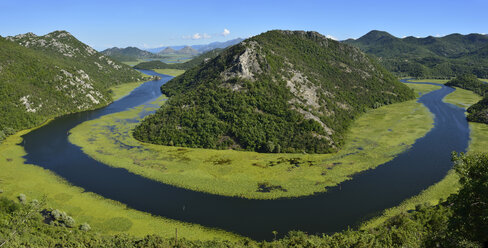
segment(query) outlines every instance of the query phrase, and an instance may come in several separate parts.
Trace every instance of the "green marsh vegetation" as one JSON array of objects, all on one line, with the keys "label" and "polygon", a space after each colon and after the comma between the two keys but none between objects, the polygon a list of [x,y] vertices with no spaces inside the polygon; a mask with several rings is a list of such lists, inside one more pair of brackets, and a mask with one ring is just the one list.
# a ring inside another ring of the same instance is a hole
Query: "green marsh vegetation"
[{"label": "green marsh vegetation", "polygon": [[[49,208],[62,210],[75,219],[77,224],[88,223],[93,231],[103,235],[124,233],[139,237],[151,234],[157,234],[168,237],[173,237],[176,227],[180,235],[188,239],[199,240],[211,240],[215,238],[234,240],[238,239],[238,236],[227,232],[211,229],[196,225],[153,216],[149,214],[131,209],[121,203],[107,199],[78,187],[73,186],[53,173],[36,165],[26,164],[24,158],[25,152],[21,144],[22,140],[21,136],[31,130],[25,130],[8,137],[0,146],[0,188],[3,192],[0,196],[14,199],[21,194],[26,195],[28,200],[37,199],[44,202],[45,206]],[[0,234],[6,229],[0,228]],[[5,225],[2,221],[1,225]]]},{"label": "green marsh vegetation", "polygon": [[[407,102],[394,104],[371,110],[356,119],[348,133],[344,148],[334,154],[284,154],[262,153],[228,150],[218,150],[156,145],[139,142],[132,137],[131,133],[140,118],[138,113],[154,111],[165,102],[163,96],[148,106],[135,108],[128,111],[113,114],[83,123],[71,130],[70,141],[82,148],[84,152],[96,159],[111,166],[125,168],[132,172],[155,180],[185,188],[217,194],[250,198],[267,199],[302,196],[324,191],[329,187],[349,179],[351,175],[364,170],[373,168],[392,159],[398,154],[406,150],[417,139],[425,135],[432,126],[432,115],[423,105],[412,100]],[[437,88],[429,85],[407,85],[423,92]],[[270,193],[261,192],[265,189],[272,189]]]},{"label": "green marsh vegetation", "polygon": [[152,70],[158,73],[173,76],[175,77],[180,75],[184,73],[185,71],[186,70],[176,69],[154,69]]},{"label": "green marsh vegetation", "polygon": [[[44,207],[44,200],[39,201],[33,200],[28,195],[24,198],[18,198],[21,202],[0,196],[0,244],[6,244],[13,247],[56,247],[60,246],[85,247],[224,247],[243,247],[270,248],[293,247],[445,247],[484,247],[488,242],[488,231],[485,220],[488,216],[484,208],[488,201],[486,196],[488,175],[486,168],[488,164],[488,154],[473,154],[469,155],[453,156],[455,170],[459,178],[459,192],[451,196],[437,206],[417,205],[414,210],[396,215],[387,219],[380,225],[362,230],[348,230],[330,235],[311,235],[298,231],[291,231],[284,238],[275,240],[269,242],[265,241],[259,242],[240,238],[232,240],[220,239],[194,240],[180,234],[176,240],[175,235],[167,234],[150,235],[139,237],[124,234],[110,235],[104,234],[91,229],[89,223],[79,222],[75,217],[73,225],[69,225],[45,224],[46,211],[38,211]],[[63,210],[49,210],[49,216],[63,216]],[[68,216],[59,220],[69,219]]]},{"label": "green marsh vegetation", "polygon": [[427,78],[425,79],[410,79],[407,81],[412,82],[429,82],[433,83],[444,84],[448,82],[450,80],[444,79],[437,79]]},{"label": "green marsh vegetation", "polygon": [[133,90],[145,82],[143,81],[139,81],[141,82],[131,82],[115,86],[114,86],[110,88],[110,92],[114,101],[118,100],[123,97],[127,95]]},{"label": "green marsh vegetation", "polygon": [[451,103],[462,108],[467,108],[476,103],[482,99],[482,97],[471,91],[456,87],[453,88],[457,89],[455,91],[444,98],[443,101],[447,103]]},{"label": "green marsh vegetation", "polygon": [[151,78],[150,76],[141,73],[143,81],[130,82],[122,84],[117,85],[110,87],[109,91],[111,94],[112,100],[114,101],[118,100],[127,95],[133,90],[145,82],[145,80],[150,80]]},{"label": "green marsh vegetation", "polygon": [[414,91],[417,96],[421,96],[430,92],[441,88],[441,86],[434,85],[420,84],[405,84],[410,88],[414,90]]},{"label": "green marsh vegetation", "polygon": [[[452,168],[447,174],[444,179],[426,189],[418,195],[411,198],[407,199],[398,206],[385,210],[381,216],[365,222],[362,224],[361,229],[370,229],[381,225],[388,219],[398,215],[406,213],[413,210],[420,205],[428,205],[433,206],[438,204],[446,199],[451,195],[457,193],[460,187],[459,176]],[[468,149],[468,154],[486,153],[488,145],[488,124],[469,122],[470,132],[470,141]],[[453,104],[466,109],[478,102],[481,98],[480,96],[471,91],[456,87],[455,86],[455,91],[448,95],[443,100],[444,102]],[[418,80],[421,82],[432,82],[429,80]]]},{"label": "green marsh vegetation", "polygon": [[484,98],[471,106],[467,110],[468,114],[467,117],[468,121],[488,124],[488,84],[476,78],[476,75],[466,74],[457,77],[449,81],[446,85],[454,87],[454,86],[469,90]]}]

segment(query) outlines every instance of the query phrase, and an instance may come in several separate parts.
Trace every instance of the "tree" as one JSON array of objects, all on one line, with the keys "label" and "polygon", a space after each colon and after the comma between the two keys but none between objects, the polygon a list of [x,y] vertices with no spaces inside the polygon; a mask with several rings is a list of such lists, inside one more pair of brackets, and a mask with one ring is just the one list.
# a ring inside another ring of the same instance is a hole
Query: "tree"
[{"label": "tree", "polygon": [[458,194],[451,197],[453,214],[449,224],[451,229],[455,234],[455,236],[482,243],[484,246],[488,245],[488,158],[488,154],[473,154],[468,156],[461,153],[458,157],[453,153],[453,160],[455,164],[455,169],[460,178],[460,182],[462,186]]}]

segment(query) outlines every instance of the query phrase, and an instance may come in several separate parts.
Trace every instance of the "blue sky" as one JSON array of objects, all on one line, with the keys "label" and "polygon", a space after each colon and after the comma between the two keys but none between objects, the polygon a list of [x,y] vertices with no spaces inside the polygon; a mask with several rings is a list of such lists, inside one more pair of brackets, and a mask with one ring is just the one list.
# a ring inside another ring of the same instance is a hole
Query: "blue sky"
[{"label": "blue sky", "polygon": [[0,0],[0,36],[6,36],[29,32],[41,35],[57,30],[67,30],[80,40],[98,49],[116,46],[120,47],[133,46],[144,48],[173,45],[194,44],[204,44],[216,41],[223,41],[239,37],[245,38],[273,29],[311,30],[340,39],[357,38],[374,29],[386,31],[398,37],[410,36],[446,35],[452,33],[488,33],[488,0],[413,0],[395,1],[340,0],[330,1],[282,0],[278,1],[262,0],[241,1],[237,0],[213,1],[184,0],[180,1],[151,1],[137,0],[127,1],[79,0]]}]

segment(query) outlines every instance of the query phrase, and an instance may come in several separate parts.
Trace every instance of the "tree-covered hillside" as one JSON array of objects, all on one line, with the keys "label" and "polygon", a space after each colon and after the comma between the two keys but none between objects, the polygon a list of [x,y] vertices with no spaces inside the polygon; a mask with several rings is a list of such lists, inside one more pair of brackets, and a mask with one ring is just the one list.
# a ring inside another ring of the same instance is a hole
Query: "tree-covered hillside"
[{"label": "tree-covered hillside", "polygon": [[488,50],[488,36],[480,34],[471,34],[467,35],[453,34],[442,37],[434,37],[416,38],[411,36],[404,38],[397,38],[386,32],[374,30],[357,39],[349,39],[343,42],[359,47],[367,53],[376,56],[387,69],[401,76],[425,77],[448,78],[468,73],[474,74],[479,77],[488,77],[488,56],[483,56]]},{"label": "tree-covered hillside", "polygon": [[145,62],[142,62],[134,66],[134,68],[139,69],[151,70],[152,69],[172,69],[187,70],[196,66],[204,62],[214,58],[219,55],[222,51],[224,49],[214,49],[198,56],[194,58],[189,61],[182,63],[174,63],[168,64],[158,60],[149,61]]},{"label": "tree-covered hillside", "polygon": [[369,57],[356,48],[327,38],[315,32],[291,31],[274,30],[253,37],[225,50],[216,58],[191,69],[162,86],[162,92],[171,97],[157,113],[145,119],[134,131],[134,135],[137,139],[158,144],[223,149],[240,149],[264,152],[298,152],[321,153],[335,151],[343,142],[345,133],[352,120],[366,109],[414,98],[413,92],[401,83],[373,59]]},{"label": "tree-covered hillside", "polygon": [[114,59],[118,61],[135,61],[139,59],[160,58],[161,56],[150,52],[139,49],[135,47],[131,47],[121,48],[114,47],[105,50],[101,52],[101,53]]},{"label": "tree-covered hillside", "polygon": [[463,88],[474,92],[479,95],[485,97],[475,104],[471,106],[467,109],[468,114],[467,117],[468,121],[484,123],[488,124],[488,84],[477,79],[475,75],[469,74],[465,74],[467,75],[462,75],[455,78],[446,83],[447,86]]},{"label": "tree-covered hillside", "polygon": [[28,128],[37,125],[50,118],[67,113],[91,109],[105,105],[111,101],[109,90],[110,86],[121,83],[140,80],[141,74],[127,66],[114,61],[97,52],[90,47],[82,43],[65,31],[57,31],[43,36],[37,36],[31,33],[20,35],[14,37],[0,38],[0,117],[0,140],[17,130]]},{"label": "tree-covered hillside", "polygon": [[444,85],[452,87],[457,87],[472,91],[477,94],[481,96],[485,96],[488,95],[488,84],[478,80],[476,76],[472,74],[465,74],[458,76],[449,81]]}]

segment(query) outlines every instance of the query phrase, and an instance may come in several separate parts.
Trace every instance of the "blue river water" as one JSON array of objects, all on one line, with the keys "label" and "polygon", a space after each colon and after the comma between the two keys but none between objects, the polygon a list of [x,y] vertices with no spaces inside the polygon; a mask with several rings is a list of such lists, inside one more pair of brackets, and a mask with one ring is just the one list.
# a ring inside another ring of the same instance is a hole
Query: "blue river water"
[{"label": "blue river water", "polygon": [[101,109],[68,115],[57,118],[48,124],[23,136],[27,162],[49,169],[73,184],[100,195],[123,203],[132,208],[169,218],[234,232],[258,240],[268,240],[274,237],[271,231],[277,231],[281,236],[292,230],[301,230],[312,234],[329,233],[340,231],[356,225],[361,221],[379,214],[383,210],[397,205],[405,199],[415,195],[443,178],[451,167],[450,155],[452,151],[461,152],[466,150],[469,140],[469,129],[463,109],[441,101],[443,97],[455,90],[440,84],[442,88],[420,97],[418,101],[422,103],[435,115],[433,128],[423,137],[417,140],[411,148],[390,161],[373,169],[354,175],[352,180],[346,181],[324,193],[298,198],[270,200],[253,200],[221,196],[187,190],[158,182],[131,173],[124,169],[110,167],[89,157],[79,148],[68,141],[69,130],[82,122],[151,102],[161,94],[160,86],[172,78],[150,71],[142,71],[148,74],[161,76],[162,80],[146,82],[127,96]]}]

